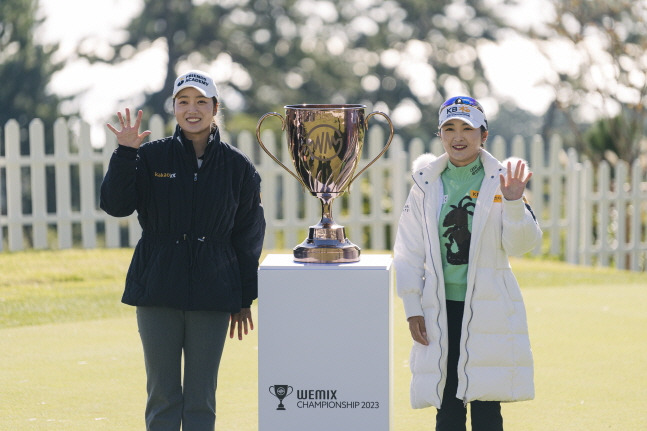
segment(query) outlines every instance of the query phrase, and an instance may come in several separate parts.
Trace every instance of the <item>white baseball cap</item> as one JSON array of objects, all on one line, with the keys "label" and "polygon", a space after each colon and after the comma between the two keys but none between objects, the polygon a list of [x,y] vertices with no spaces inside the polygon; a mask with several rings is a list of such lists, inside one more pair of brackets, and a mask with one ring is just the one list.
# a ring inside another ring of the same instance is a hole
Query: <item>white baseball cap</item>
[{"label": "white baseball cap", "polygon": [[192,87],[198,90],[205,97],[218,99],[218,93],[216,85],[210,75],[205,72],[198,70],[191,70],[178,77],[175,81],[173,91],[173,98],[182,90],[188,87]]},{"label": "white baseball cap", "polygon": [[439,128],[448,121],[454,119],[458,119],[467,123],[474,128],[480,128],[482,125],[487,131],[488,125],[487,120],[480,104],[474,98],[463,96],[453,97],[444,102],[439,111]]}]

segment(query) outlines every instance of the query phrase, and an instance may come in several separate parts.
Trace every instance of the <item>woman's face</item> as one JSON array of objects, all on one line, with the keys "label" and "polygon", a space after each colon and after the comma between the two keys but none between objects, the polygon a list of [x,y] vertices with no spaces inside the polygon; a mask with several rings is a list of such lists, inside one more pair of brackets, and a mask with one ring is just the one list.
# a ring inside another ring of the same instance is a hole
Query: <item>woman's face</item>
[{"label": "woman's face", "polygon": [[194,140],[194,138],[210,134],[211,124],[214,116],[217,112],[217,108],[212,99],[204,96],[196,89],[192,87],[187,87],[179,92],[174,99],[174,111],[177,122],[180,126],[187,138]]},{"label": "woman's face", "polygon": [[456,166],[465,166],[473,162],[479,156],[481,145],[485,142],[488,132],[482,132],[480,128],[474,128],[464,121],[457,119],[451,119],[444,124],[440,129],[440,136],[444,149],[447,153],[452,164]]}]

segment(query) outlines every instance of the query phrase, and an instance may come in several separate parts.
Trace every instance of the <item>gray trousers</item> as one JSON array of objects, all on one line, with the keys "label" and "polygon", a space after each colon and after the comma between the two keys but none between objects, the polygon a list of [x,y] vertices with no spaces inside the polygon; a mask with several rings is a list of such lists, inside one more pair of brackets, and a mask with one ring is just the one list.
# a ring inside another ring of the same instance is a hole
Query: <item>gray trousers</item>
[{"label": "gray trousers", "polygon": [[[229,323],[230,313],[207,311],[184,311],[159,307],[140,307],[137,310],[138,329],[142,340],[147,378],[147,391],[148,395],[145,417],[147,431],[179,431],[181,426],[184,431],[213,431],[215,427],[215,396],[218,370]],[[182,373],[182,358],[184,354],[184,373]]]}]

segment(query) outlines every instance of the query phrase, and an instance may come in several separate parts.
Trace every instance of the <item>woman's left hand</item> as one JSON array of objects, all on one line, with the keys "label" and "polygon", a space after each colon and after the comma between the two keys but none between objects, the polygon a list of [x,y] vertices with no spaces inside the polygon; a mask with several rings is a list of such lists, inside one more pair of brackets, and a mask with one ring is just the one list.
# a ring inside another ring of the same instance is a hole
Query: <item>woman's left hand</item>
[{"label": "woman's left hand", "polygon": [[504,198],[509,201],[517,200],[522,197],[526,186],[532,176],[532,172],[528,171],[527,176],[525,173],[526,164],[520,160],[519,160],[516,165],[514,172],[512,171],[511,162],[508,160],[507,169],[507,175],[500,174],[500,187]]},{"label": "woman's left hand", "polygon": [[246,336],[248,333],[248,329],[253,330],[254,327],[251,310],[250,308],[241,308],[240,312],[236,313],[232,313],[230,317],[230,330],[229,334],[230,338],[233,338],[237,326],[238,332],[238,339],[241,340],[243,339],[243,332]]}]

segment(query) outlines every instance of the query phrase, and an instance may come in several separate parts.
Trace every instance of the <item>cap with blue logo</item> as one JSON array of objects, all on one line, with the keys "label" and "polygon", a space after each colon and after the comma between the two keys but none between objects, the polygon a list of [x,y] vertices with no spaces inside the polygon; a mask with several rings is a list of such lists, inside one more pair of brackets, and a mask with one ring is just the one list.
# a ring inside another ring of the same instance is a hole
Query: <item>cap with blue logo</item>
[{"label": "cap with blue logo", "polygon": [[467,123],[474,128],[480,128],[482,125],[487,131],[488,127],[487,120],[482,107],[478,101],[470,97],[464,96],[459,96],[457,97],[453,97],[444,102],[439,109],[439,128],[448,121],[454,119],[458,119]]},{"label": "cap with blue logo", "polygon": [[185,88],[192,87],[196,89],[205,97],[218,99],[218,93],[216,85],[210,75],[205,72],[198,70],[191,70],[180,76],[175,80],[172,97],[175,98],[178,93]]}]

